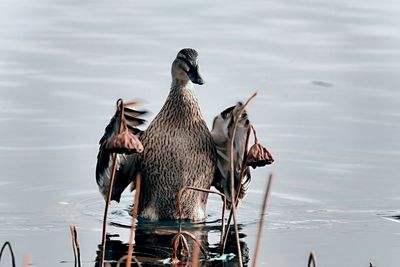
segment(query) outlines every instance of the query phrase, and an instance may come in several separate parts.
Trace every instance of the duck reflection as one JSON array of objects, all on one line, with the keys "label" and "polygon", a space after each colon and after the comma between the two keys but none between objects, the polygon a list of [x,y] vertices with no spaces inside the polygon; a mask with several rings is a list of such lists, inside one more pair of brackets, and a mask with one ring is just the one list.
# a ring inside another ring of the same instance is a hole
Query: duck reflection
[{"label": "duck reflection", "polygon": [[[191,260],[183,259],[180,263],[173,265],[171,261],[172,251],[172,241],[179,228],[179,222],[159,222],[151,222],[143,220],[139,220],[136,228],[134,252],[134,256],[141,264],[141,266],[161,266],[165,265],[180,266],[191,266]],[[211,244],[208,242],[209,234],[215,237],[220,235],[220,227],[219,223],[212,222],[200,223],[192,223],[186,222],[182,224],[182,230],[188,231],[193,234],[203,247],[206,255],[200,255],[200,262],[199,266],[238,266],[237,258],[235,257],[237,249],[236,248],[235,237],[233,228],[229,230],[224,256],[220,257],[220,252],[219,243]],[[109,234],[107,237],[105,259],[109,266],[116,267],[118,261],[128,253],[128,244],[125,240],[121,240],[118,235]],[[242,239],[246,236],[240,232],[242,256],[244,265],[247,266],[249,259],[249,253],[247,244]],[[101,245],[98,245],[95,267],[99,267],[99,258]],[[194,241],[187,239],[190,248],[193,248]],[[135,262],[131,266],[138,266]],[[239,224],[239,232],[242,228]],[[126,266],[124,262],[121,266]]]}]

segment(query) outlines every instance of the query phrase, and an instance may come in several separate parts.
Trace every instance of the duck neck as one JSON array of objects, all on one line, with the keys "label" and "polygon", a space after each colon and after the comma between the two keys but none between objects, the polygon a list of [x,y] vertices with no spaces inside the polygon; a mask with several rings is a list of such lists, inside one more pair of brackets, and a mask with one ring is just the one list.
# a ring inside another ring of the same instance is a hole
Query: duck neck
[{"label": "duck neck", "polygon": [[171,85],[171,89],[165,104],[160,113],[165,115],[165,119],[169,120],[172,124],[177,125],[191,125],[199,121],[203,121],[203,118],[201,114],[197,99],[195,94],[192,82],[185,82],[178,80],[173,80]]}]

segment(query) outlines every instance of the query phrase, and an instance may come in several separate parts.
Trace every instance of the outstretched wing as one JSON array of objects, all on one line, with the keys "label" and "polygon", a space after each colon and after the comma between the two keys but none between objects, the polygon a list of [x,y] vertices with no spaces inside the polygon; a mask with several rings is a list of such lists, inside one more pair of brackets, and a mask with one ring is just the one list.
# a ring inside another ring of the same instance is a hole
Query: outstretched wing
[{"label": "outstretched wing", "polygon": [[[217,171],[212,184],[214,186],[227,197],[228,208],[231,208],[231,185],[230,172],[231,174],[230,160],[231,142],[233,137],[233,152],[234,174],[234,188],[235,194],[239,184],[241,170],[244,163],[245,149],[245,144],[247,137],[250,123],[246,111],[244,111],[238,121],[235,137],[232,136],[233,134],[234,121],[237,117],[239,112],[244,105],[240,102],[233,106],[228,108],[214,119],[213,126],[211,133],[217,150]],[[251,177],[249,168],[245,166],[244,176],[241,182],[241,185],[239,193],[239,199],[241,199],[245,196]]]},{"label": "outstretched wing", "polygon": [[[105,198],[108,191],[112,171],[113,153],[107,147],[108,142],[115,136],[118,134],[119,121],[121,116],[121,113],[117,106],[117,110],[115,114],[111,119],[105,130],[105,132],[99,142],[100,146],[97,158],[96,173],[96,181],[100,191]],[[137,162],[137,153],[131,154],[116,154],[117,160],[117,166],[115,178],[112,191],[111,200],[120,201],[121,194],[130,183],[134,182],[138,171]],[[124,104],[124,116],[127,127],[129,131],[140,139],[141,131],[137,127],[146,121],[138,117],[148,112],[144,111],[139,111],[135,109],[136,102],[131,102]]]}]

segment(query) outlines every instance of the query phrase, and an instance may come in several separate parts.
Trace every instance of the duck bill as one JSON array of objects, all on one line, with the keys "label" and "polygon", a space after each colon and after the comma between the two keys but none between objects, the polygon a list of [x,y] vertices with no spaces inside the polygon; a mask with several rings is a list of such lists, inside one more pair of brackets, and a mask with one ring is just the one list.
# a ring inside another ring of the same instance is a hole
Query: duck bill
[{"label": "duck bill", "polygon": [[194,68],[191,68],[188,73],[188,76],[189,78],[193,83],[201,85],[204,84],[204,81],[199,72],[198,67]]}]

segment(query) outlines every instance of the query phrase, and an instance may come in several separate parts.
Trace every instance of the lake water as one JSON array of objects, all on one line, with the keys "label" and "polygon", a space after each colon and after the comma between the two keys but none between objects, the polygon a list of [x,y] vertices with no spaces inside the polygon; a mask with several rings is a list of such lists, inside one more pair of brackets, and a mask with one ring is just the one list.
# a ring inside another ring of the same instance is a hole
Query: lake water
[{"label": "lake water", "polygon": [[[272,151],[276,161],[272,166],[254,171],[248,195],[239,208],[242,240],[248,248],[251,263],[266,177],[272,172],[275,176],[263,237],[259,266],[306,266],[309,251],[316,251],[320,267],[353,266],[368,267],[370,260],[378,266],[395,266],[400,264],[400,223],[393,216],[400,215],[400,89],[400,5],[398,1],[323,1],[319,0],[279,1],[152,1],[34,1],[2,0],[0,7],[0,243],[9,240],[15,249],[19,267],[25,255],[31,255],[34,266],[72,266],[73,258],[68,225],[76,223],[84,266],[93,266],[101,236],[101,226],[104,201],[98,192],[94,172],[99,139],[114,110],[116,98],[142,98],[145,108],[151,111],[150,120],[159,110],[169,91],[171,62],[182,47],[194,47],[199,51],[202,76],[207,84],[195,88],[205,118],[209,125],[219,112],[238,101],[247,99],[255,90],[260,94],[248,109],[261,141]],[[134,196],[126,192],[120,205],[114,203],[111,208],[109,233],[120,235],[112,239],[121,246],[128,241],[130,219],[126,212]],[[212,246],[218,242],[219,232],[211,222],[201,232]],[[218,197],[210,197],[209,221],[219,218],[220,204]],[[149,254],[164,255],[163,247]],[[0,266],[10,266],[6,255]]]}]

